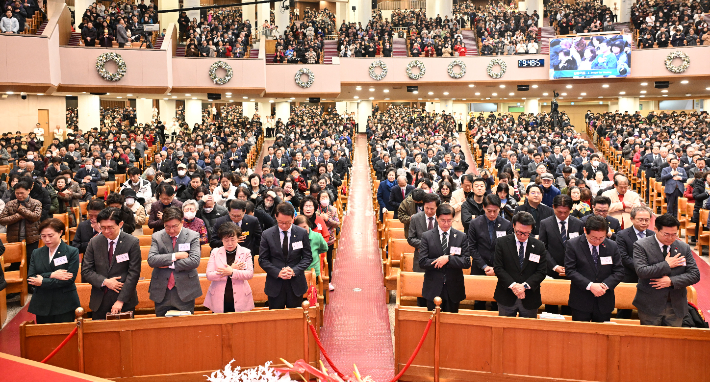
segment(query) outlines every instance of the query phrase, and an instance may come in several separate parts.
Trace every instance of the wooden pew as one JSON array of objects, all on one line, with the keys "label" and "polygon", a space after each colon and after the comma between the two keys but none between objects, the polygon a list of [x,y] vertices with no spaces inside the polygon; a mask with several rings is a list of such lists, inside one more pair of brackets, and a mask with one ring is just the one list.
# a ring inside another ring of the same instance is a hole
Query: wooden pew
[{"label": "wooden pew", "polygon": [[[7,292],[4,288],[0,293],[0,326],[1,328],[7,318],[7,303],[6,296]],[[0,269],[4,269],[4,265],[3,256],[0,256]]]},{"label": "wooden pew", "polygon": [[25,242],[12,243],[4,243],[5,251],[3,256],[4,262],[8,264],[13,263],[20,263],[20,270],[9,272],[5,272],[5,278],[8,285],[5,290],[6,293],[20,293],[20,302],[23,307],[27,301],[28,291],[27,276],[28,266]]}]

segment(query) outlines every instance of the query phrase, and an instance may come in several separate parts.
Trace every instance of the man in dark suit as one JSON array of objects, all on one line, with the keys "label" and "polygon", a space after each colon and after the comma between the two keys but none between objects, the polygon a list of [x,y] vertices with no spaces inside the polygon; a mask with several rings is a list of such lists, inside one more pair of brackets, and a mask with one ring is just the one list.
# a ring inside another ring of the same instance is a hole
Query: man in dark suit
[{"label": "man in dark suit", "polygon": [[92,238],[101,232],[100,226],[97,220],[99,214],[105,207],[104,201],[97,199],[92,199],[87,206],[87,220],[84,221],[78,224],[76,233],[72,241],[72,246],[78,248],[81,254],[84,254]]},{"label": "man in dark suit", "polygon": [[[639,206],[633,208],[630,213],[630,219],[633,226],[625,229],[618,232],[616,239],[625,273],[622,282],[629,283],[638,283],[638,278],[635,268],[633,254],[634,245],[638,240],[655,235],[654,231],[647,228],[650,224],[652,210],[646,206]],[[616,318],[625,319],[631,319],[632,309],[618,309]]]},{"label": "man in dark suit", "polygon": [[653,168],[655,176],[657,182],[662,182],[662,170],[670,165],[668,161],[670,159],[669,152],[667,147],[661,147],[659,151],[659,157],[654,160],[653,164]]},{"label": "man in dark suit", "polygon": [[163,159],[162,155],[158,154],[155,157],[155,162],[151,165],[155,168],[156,172],[159,171],[163,173],[166,179],[168,178],[172,178],[173,174],[175,171],[172,166],[171,162],[167,161]]},{"label": "man in dark suit", "polygon": [[681,167],[679,167],[679,160],[675,157],[669,157],[669,162],[670,166],[663,168],[661,175],[661,179],[664,185],[664,191],[666,195],[667,205],[667,212],[677,217],[678,198],[683,195],[685,188],[685,182],[687,179],[686,171]]},{"label": "man in dark suit", "polygon": [[586,224],[586,220],[591,216],[599,216],[603,218],[607,221],[609,231],[608,231],[607,235],[612,241],[616,241],[616,234],[621,230],[621,226],[619,221],[615,217],[608,216],[609,208],[611,204],[610,198],[605,196],[597,196],[592,199],[592,207],[593,215],[589,215],[585,216],[581,219],[582,223]]},{"label": "man in dark suit", "polygon": [[273,170],[274,175],[279,181],[283,182],[286,176],[287,171],[290,166],[290,162],[287,157],[283,157],[283,152],[280,148],[276,151],[275,158],[271,162],[270,166]]},{"label": "man in dark suit", "polygon": [[[481,275],[496,276],[493,266],[497,239],[513,233],[512,225],[505,219],[499,215],[501,202],[499,197],[495,194],[488,194],[483,199],[483,208],[484,214],[473,219],[469,225],[467,234],[468,248],[468,253],[463,254],[471,257],[472,266],[471,271],[471,275]],[[486,306],[486,301],[475,301],[474,305],[474,309],[485,310]],[[497,309],[494,302],[491,309]]]},{"label": "man in dark suit", "polygon": [[535,221],[531,214],[524,212],[518,212],[513,217],[514,234],[510,234],[499,239],[496,246],[494,267],[498,280],[494,296],[498,306],[499,315],[514,317],[518,314],[522,317],[537,318],[537,310],[541,304],[540,284],[545,279],[546,269],[546,260],[549,256],[543,243],[531,236]]},{"label": "man in dark suit", "polygon": [[565,262],[565,268],[567,276],[571,281],[569,299],[568,304],[572,310],[572,317],[573,321],[602,322],[609,321],[615,305],[614,289],[623,278],[624,271],[617,244],[606,236],[609,230],[607,220],[599,216],[590,215],[585,223],[585,235],[570,240],[566,247]]},{"label": "man in dark suit", "polygon": [[656,218],[655,223],[658,234],[653,237],[648,237],[639,240],[634,244],[633,254],[635,267],[639,280],[637,286],[637,291],[633,304],[638,310],[638,314],[642,325],[671,326],[680,327],[688,311],[687,287],[700,281],[700,274],[690,247],[678,238],[678,233],[680,224],[676,217],[670,214],[666,214]]},{"label": "man in dark suit", "polygon": [[[414,248],[413,267],[413,272],[425,272],[419,265],[420,254],[419,249],[423,233],[437,228],[436,214],[436,210],[440,203],[438,195],[431,193],[426,193],[423,199],[423,211],[415,213],[409,220],[409,226],[407,232],[407,243]],[[417,297],[417,306],[426,307],[426,300],[422,297]]]},{"label": "man in dark suit", "polygon": [[454,209],[449,204],[441,204],[436,211],[438,227],[422,234],[419,250],[420,254],[419,265],[425,272],[422,295],[427,301],[427,309],[432,311],[435,307],[434,299],[439,296],[442,300],[441,308],[443,312],[458,313],[460,301],[466,299],[463,270],[471,267],[470,257],[466,255],[468,253],[466,235],[462,232],[451,228],[454,216]]},{"label": "man in dark suit", "polygon": [[387,174],[386,175],[387,170],[394,167],[394,164],[391,162],[389,154],[386,153],[382,155],[382,160],[377,162],[374,166],[374,169],[376,172],[377,179],[381,180],[386,178]]},{"label": "man in dark suit", "polygon": [[398,217],[398,210],[401,203],[406,199],[407,195],[413,191],[415,187],[407,184],[407,180],[405,176],[399,176],[397,179],[397,185],[393,187],[390,191],[390,196],[389,203],[391,207],[394,211],[394,218],[397,219]]},{"label": "man in dark suit", "polygon": [[259,253],[259,264],[267,274],[264,292],[268,295],[269,309],[299,308],[308,287],[304,272],[312,261],[311,247],[307,231],[293,224],[295,211],[292,205],[288,203],[282,203],[276,206],[276,217],[277,225],[266,230],[261,237]]},{"label": "man in dark suit", "polygon": [[[540,221],[539,240],[545,244],[547,251],[547,275],[556,279],[566,279],[564,263],[566,246],[570,239],[573,239],[584,233],[583,228],[583,224],[579,219],[570,216],[570,212],[573,205],[573,201],[569,195],[562,194],[554,197],[553,202],[553,207],[554,215]],[[558,313],[560,308],[556,305],[546,305],[545,310],[551,313]],[[562,314],[569,315],[570,312],[567,306],[562,306]]]},{"label": "man in dark suit", "polygon": [[[239,199],[234,199],[227,202],[228,214],[215,220],[213,232],[216,232],[223,223],[231,221],[235,223],[242,230],[242,235],[238,240],[239,245],[250,250],[252,255],[252,260],[259,252],[259,247],[262,235],[261,226],[257,217],[246,214],[247,202]],[[223,246],[222,242],[217,235],[213,235],[210,241],[210,248],[218,248]]]},{"label": "man in dark suit", "polygon": [[539,235],[539,230],[540,222],[545,219],[554,215],[553,209],[541,203],[545,191],[541,185],[532,184],[527,187],[527,197],[525,203],[515,208],[516,213],[521,211],[530,213],[536,221],[536,225],[533,229],[533,235]]},{"label": "man in dark suit", "polygon": [[590,156],[590,161],[583,166],[583,172],[586,171],[586,175],[585,179],[590,180],[595,179],[596,173],[601,171],[604,179],[608,179],[608,167],[605,163],[601,162],[598,153],[595,153]]},{"label": "man in dark suit", "polygon": [[162,217],[164,229],[153,234],[148,259],[148,265],[153,268],[150,285],[150,298],[155,304],[155,313],[157,317],[164,317],[169,310],[188,311],[194,314],[195,299],[202,295],[201,285],[197,273],[201,255],[199,236],[197,232],[183,227],[183,212],[179,208],[169,207],[164,210]]},{"label": "man in dark suit", "polygon": [[140,275],[142,258],[138,238],[121,231],[123,224],[121,211],[116,208],[106,208],[100,212],[96,218],[102,233],[93,237],[86,248],[81,271],[82,281],[90,283],[92,287],[89,305],[92,311],[92,320],[104,320],[109,313],[114,314],[133,311],[138,303],[136,288]]},{"label": "man in dark suit", "polygon": [[85,167],[79,169],[76,173],[74,179],[77,183],[86,185],[87,191],[90,187],[92,191],[92,195],[96,195],[97,189],[97,182],[102,179],[99,170],[92,167],[93,162],[93,158],[88,158],[84,161]]},{"label": "man in dark suit", "polygon": [[275,157],[274,150],[273,146],[269,146],[268,149],[268,153],[264,156],[263,161],[262,163],[263,167],[267,167]]}]

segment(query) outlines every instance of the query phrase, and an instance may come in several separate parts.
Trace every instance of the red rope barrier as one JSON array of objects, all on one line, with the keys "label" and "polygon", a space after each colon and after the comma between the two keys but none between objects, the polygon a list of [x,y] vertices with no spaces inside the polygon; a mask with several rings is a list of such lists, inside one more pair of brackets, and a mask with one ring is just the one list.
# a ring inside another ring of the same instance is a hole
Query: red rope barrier
[{"label": "red rope barrier", "polygon": [[75,326],[71,333],[65,338],[61,344],[44,359],[40,363],[45,363],[49,360],[61,349],[66,345],[73,336],[77,333],[78,327]]},{"label": "red rope barrier", "polygon": [[[390,382],[394,382],[398,381],[411,365],[421,348],[427,336],[433,321],[433,316],[428,322],[424,332],[418,344],[413,353],[404,367]],[[309,327],[312,334],[322,354],[333,370],[341,379],[345,379],[345,377],[336,367],[333,362],[329,357],[326,352],[317,334],[315,327],[309,323]]]},{"label": "red rope barrier", "polygon": [[416,356],[423,345],[424,341],[427,336],[433,320],[433,317],[429,319],[426,327],[422,337],[419,342],[413,353],[407,363],[404,367],[390,382],[394,382],[398,380],[406,371],[411,365]]}]

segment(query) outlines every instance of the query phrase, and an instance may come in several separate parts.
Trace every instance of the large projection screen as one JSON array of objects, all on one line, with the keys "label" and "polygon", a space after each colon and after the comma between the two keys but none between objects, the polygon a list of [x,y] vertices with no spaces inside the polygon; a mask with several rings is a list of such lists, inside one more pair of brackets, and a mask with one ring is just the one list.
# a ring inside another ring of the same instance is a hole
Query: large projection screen
[{"label": "large projection screen", "polygon": [[550,79],[586,78],[625,77],[630,74],[631,58],[632,36],[628,34],[617,34],[615,35],[579,36],[555,38],[550,43]]}]

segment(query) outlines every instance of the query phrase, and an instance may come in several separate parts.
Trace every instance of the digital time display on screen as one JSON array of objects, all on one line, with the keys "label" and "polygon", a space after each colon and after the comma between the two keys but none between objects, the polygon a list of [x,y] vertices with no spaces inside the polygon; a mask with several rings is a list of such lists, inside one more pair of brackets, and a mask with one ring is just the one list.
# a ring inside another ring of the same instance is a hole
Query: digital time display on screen
[{"label": "digital time display on screen", "polygon": [[518,60],[518,66],[519,68],[532,67],[544,67],[544,59],[524,59],[522,60]]}]

